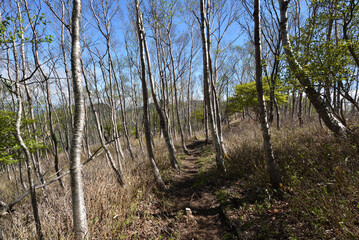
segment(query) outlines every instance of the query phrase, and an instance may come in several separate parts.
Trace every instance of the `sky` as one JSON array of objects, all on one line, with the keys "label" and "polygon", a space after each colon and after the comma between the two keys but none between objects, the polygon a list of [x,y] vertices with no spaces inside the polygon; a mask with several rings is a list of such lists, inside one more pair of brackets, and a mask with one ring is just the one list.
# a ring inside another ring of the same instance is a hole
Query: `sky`
[{"label": "sky", "polygon": [[[116,6],[121,10],[121,14],[115,14],[112,23],[113,37],[111,37],[111,41],[116,42],[116,53],[122,58],[126,53],[124,46],[124,37],[123,32],[130,29],[130,23],[127,5],[134,1],[120,0],[114,3],[111,9],[113,12]],[[60,36],[60,27],[61,25],[59,21],[50,10],[51,9],[40,0],[38,1],[31,2],[31,4],[41,4],[41,12],[46,13],[46,19],[48,22],[46,26],[46,34],[52,35],[56,38],[54,42],[49,44],[43,42],[42,44],[44,51],[49,51],[43,55],[46,56],[54,56],[61,53],[58,40]],[[93,52],[96,49],[104,54],[105,50],[104,39],[100,32],[96,28],[96,21],[92,15],[90,6],[88,1],[83,1],[83,7],[82,12],[84,17],[83,24],[83,28],[87,39],[92,39]],[[232,45],[243,46],[249,41],[247,33],[243,31],[238,23],[243,23],[251,18],[244,8],[237,6],[235,7],[239,10],[235,10],[236,13],[241,13],[240,17],[229,27],[223,39],[224,44],[222,46],[233,41]],[[177,14],[174,20],[177,24],[173,37],[175,38],[181,34],[188,33],[188,29],[185,21],[190,16],[182,14]],[[65,75],[64,67],[60,60],[56,66],[58,73],[63,76]],[[194,75],[194,79],[200,79],[202,72],[201,67],[197,66]],[[61,16],[61,10],[55,5],[59,3],[58,1],[50,1],[58,15]],[[151,35],[150,28],[146,24],[146,30],[149,43],[153,42]],[[199,34],[195,40],[198,44],[202,43]],[[85,49],[83,58],[88,60],[89,56]],[[201,96],[200,85],[197,85],[197,94]],[[250,33],[253,26],[249,22],[248,26]],[[102,0],[98,0],[94,2],[102,3]],[[70,42],[69,35],[67,35],[67,41]],[[147,6],[149,1],[143,1]],[[152,61],[155,61],[155,56],[152,56]],[[201,56],[201,51],[199,51],[197,55]],[[67,9],[67,10],[70,15],[71,9]],[[49,66],[45,66],[48,70],[50,72]],[[304,12],[305,7],[302,7],[302,12]],[[43,61],[48,61],[44,57]],[[180,1],[181,3],[185,3],[185,1]],[[305,0],[300,3],[304,4]],[[4,8],[6,12],[8,8]],[[227,23],[225,19],[223,23]],[[197,23],[196,28],[199,29]],[[213,42],[216,38],[212,38]]]}]

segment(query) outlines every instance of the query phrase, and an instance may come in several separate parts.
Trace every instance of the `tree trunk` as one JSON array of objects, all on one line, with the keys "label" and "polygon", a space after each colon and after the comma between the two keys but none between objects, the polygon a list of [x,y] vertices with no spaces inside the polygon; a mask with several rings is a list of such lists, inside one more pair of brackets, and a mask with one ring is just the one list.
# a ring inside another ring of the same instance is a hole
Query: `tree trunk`
[{"label": "tree trunk", "polygon": [[303,124],[302,108],[302,100],[303,92],[301,92],[299,93],[298,106],[298,113],[299,125],[302,126]]},{"label": "tree trunk", "polygon": [[[102,146],[109,161],[109,164],[112,169],[116,175],[118,182],[119,180],[120,185],[124,185],[124,181],[122,168],[117,169],[111,152],[110,151],[106,143],[101,129],[103,129],[100,122],[99,117],[94,106],[91,94],[89,89],[89,85],[82,63],[82,67],[83,75],[85,80],[86,88],[88,95],[91,109],[95,118],[96,128],[100,139],[101,145]],[[94,68],[96,67],[94,62]]]},{"label": "tree trunk", "polygon": [[188,80],[187,99],[188,102],[187,107],[187,116],[188,118],[187,125],[189,137],[192,137],[192,133],[191,118],[191,113],[192,95],[192,87],[191,89],[192,81],[192,73],[193,57],[194,47],[193,32],[193,28],[191,28],[191,51],[190,55],[189,72]]},{"label": "tree trunk", "polygon": [[[178,163],[174,154],[175,152],[175,148],[173,144],[172,137],[169,132],[169,129],[168,122],[166,122],[164,110],[163,112],[160,105],[159,105],[153,80],[151,63],[150,56],[147,44],[146,36],[144,36],[144,50],[146,54],[146,57],[148,69],[148,73],[150,84],[152,96],[156,110],[159,116],[160,124],[161,129],[164,136],[169,155],[170,160],[172,167],[178,171],[179,171],[179,168]],[[158,45],[157,39],[156,38],[156,43],[158,51],[160,51],[160,49]],[[161,77],[162,81],[166,81],[165,80],[161,73]],[[158,67],[161,69],[161,66]],[[162,70],[165,71],[165,69]]]},{"label": "tree trunk", "polygon": [[294,119],[295,110],[296,102],[296,91],[293,87],[292,95],[292,99],[291,99],[292,101],[291,108],[292,106],[291,111],[291,117],[293,121]]},{"label": "tree trunk", "polygon": [[143,27],[144,28],[142,20],[142,13],[141,13],[139,0],[136,0],[136,19],[138,35],[138,39],[140,51],[141,73],[142,88],[143,98],[143,115],[145,132],[145,136],[148,156],[154,171],[154,175],[156,182],[161,189],[167,189],[163,181],[156,163],[155,160],[151,143],[151,134],[148,116],[148,97],[146,77],[146,70],[145,59],[144,44],[145,46],[144,40],[145,36]]},{"label": "tree trunk", "polygon": [[[106,92],[108,92],[107,95],[109,102],[111,118],[111,130],[109,130],[110,134],[109,133],[110,138],[112,134],[114,141],[115,149],[117,162],[118,164],[118,169],[122,176],[123,167],[122,166],[122,161],[121,161],[124,157],[124,156],[119,138],[117,123],[117,116],[114,98],[113,95],[112,69],[111,67],[112,63],[111,55],[108,53],[108,57],[109,67],[106,69],[104,62],[100,60],[100,64],[102,73],[105,79],[105,75],[106,75],[105,70],[109,71],[108,72],[109,88]],[[107,52],[109,52],[110,52],[109,40],[106,37],[107,47]],[[112,159],[114,158],[109,158],[111,163]],[[109,139],[105,140],[109,142]],[[114,165],[115,169],[117,168]],[[107,85],[106,79],[105,81]]]},{"label": "tree trunk", "polygon": [[85,113],[84,108],[84,101],[82,80],[81,71],[81,56],[80,33],[81,28],[80,24],[81,16],[81,0],[73,0],[72,19],[72,37],[71,60],[71,66],[73,89],[75,103],[74,108],[74,122],[70,153],[70,170],[71,182],[72,204],[73,215],[74,237],[77,240],[81,240],[88,237],[88,232],[85,206],[83,188],[81,169],[81,145],[82,143]]},{"label": "tree trunk", "polygon": [[176,112],[178,126],[181,138],[181,142],[183,150],[185,154],[189,154],[189,153],[185,144],[185,141],[182,126],[180,118],[178,101],[177,90],[177,80],[175,71],[174,58],[173,59],[172,44],[171,38],[172,37],[168,36],[169,40],[169,49],[171,61],[172,70],[173,84],[174,88],[174,92],[175,106],[172,106],[175,108],[175,112]]},{"label": "tree trunk", "polygon": [[222,149],[221,143],[216,126],[215,116],[214,115],[215,113],[210,96],[211,95],[210,88],[210,75],[209,66],[208,45],[205,24],[205,11],[204,0],[200,0],[201,12],[201,33],[202,39],[203,61],[203,71],[204,95],[208,116],[208,120],[211,133],[213,139],[213,143],[215,147],[217,167],[221,174],[226,174],[226,169],[224,163],[224,152]]},{"label": "tree trunk", "polygon": [[[71,134],[70,134],[73,124],[74,121],[73,116],[73,110],[72,105],[73,99],[72,101],[71,83],[70,79],[71,79],[70,71],[69,71],[66,52],[66,48],[65,43],[66,45],[65,34],[65,26],[66,25],[62,24],[61,29],[61,48],[64,65],[65,74],[66,78],[68,93],[68,104],[65,100],[67,107],[67,112],[66,117],[68,118],[66,122],[66,149],[65,151],[67,154],[70,148],[70,138]],[[65,4],[63,0],[61,0],[62,13],[61,18],[62,16],[62,22],[66,21],[65,20]],[[70,122],[70,124],[67,123]]]},{"label": "tree trunk", "polygon": [[[38,238],[41,240],[43,239],[43,236],[41,228],[41,223],[39,214],[37,201],[35,189],[33,183],[31,164],[31,154],[22,137],[20,128],[21,126],[22,110],[23,106],[22,105],[21,92],[19,66],[18,56],[16,44],[14,39],[13,44],[13,54],[15,65],[16,82],[15,83],[17,102],[17,112],[15,126],[15,137],[19,144],[25,155],[25,159],[27,167],[27,172],[31,197],[31,201],[34,217],[36,228]],[[17,2],[18,8],[20,13],[19,1]],[[19,13],[19,20],[21,17]]]},{"label": "tree trunk", "polygon": [[261,33],[260,10],[260,0],[255,0],[254,5],[254,15],[255,27],[254,31],[255,41],[255,51],[256,73],[256,84],[258,101],[260,112],[260,119],[263,137],[264,145],[264,151],[269,173],[272,186],[277,190],[280,186],[281,182],[281,178],[276,168],[275,160],[272,147],[271,140],[270,132],[267,120],[267,116],[263,91],[262,74],[262,56]]},{"label": "tree trunk", "polygon": [[278,131],[280,128],[280,112],[278,104],[276,99],[274,97],[274,101],[276,112],[277,127]]},{"label": "tree trunk", "polygon": [[5,168],[6,168],[7,176],[9,181],[12,181],[12,179],[9,168],[9,165],[6,165]]},{"label": "tree trunk", "polygon": [[[32,161],[34,168],[36,174],[39,179],[40,177],[42,182],[43,181],[40,161],[40,153],[38,148],[37,149],[36,147],[35,158],[33,153],[32,155]],[[27,81],[25,81],[24,84],[25,90],[27,95],[29,111],[31,119],[35,119],[34,115],[33,102],[28,86]],[[25,79],[26,67],[25,43],[24,38],[24,34],[22,30],[21,33],[21,40],[22,38],[21,46],[21,50],[23,74],[23,78]],[[31,130],[34,135],[35,142],[38,142],[37,129],[36,122],[34,121],[31,125]],[[27,14],[32,30],[33,30],[33,23],[29,16],[29,12],[27,2],[26,0],[24,1],[26,12],[27,10]],[[21,16],[21,12],[19,7],[19,12],[19,16]],[[21,21],[20,23],[20,28],[23,28]],[[35,38],[37,33],[33,31]],[[36,49],[37,43],[38,42],[34,42],[35,46]]]},{"label": "tree trunk", "polygon": [[11,165],[11,170],[12,170],[15,181],[15,184],[17,193],[19,193],[19,188],[18,179],[16,174],[15,167],[14,165]]},{"label": "tree trunk", "polygon": [[350,22],[352,22],[354,17],[355,11],[356,13],[355,8],[357,7],[358,3],[354,1],[349,1],[349,10],[348,12],[344,14],[343,31],[343,40],[345,40],[347,44],[348,49],[354,60],[358,68],[359,66],[359,58],[356,52],[352,41],[349,37],[348,34],[349,29],[348,29]]},{"label": "tree trunk", "polygon": [[122,121],[124,132],[127,143],[128,149],[132,160],[134,161],[135,159],[134,152],[133,154],[132,146],[130,140],[128,129],[127,119],[126,112],[126,103],[124,93],[125,95],[123,80],[121,80],[121,84],[122,96],[121,98],[119,83],[118,84],[118,80],[116,77],[116,81],[120,99],[119,98],[121,110]]}]

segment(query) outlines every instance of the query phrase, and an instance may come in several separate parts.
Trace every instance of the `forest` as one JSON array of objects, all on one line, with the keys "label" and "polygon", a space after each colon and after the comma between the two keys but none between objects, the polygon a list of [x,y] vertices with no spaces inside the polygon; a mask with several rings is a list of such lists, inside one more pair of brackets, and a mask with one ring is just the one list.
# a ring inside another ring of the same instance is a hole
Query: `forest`
[{"label": "forest", "polygon": [[121,0],[0,0],[0,239],[213,239],[359,239],[359,0],[353,0]]}]

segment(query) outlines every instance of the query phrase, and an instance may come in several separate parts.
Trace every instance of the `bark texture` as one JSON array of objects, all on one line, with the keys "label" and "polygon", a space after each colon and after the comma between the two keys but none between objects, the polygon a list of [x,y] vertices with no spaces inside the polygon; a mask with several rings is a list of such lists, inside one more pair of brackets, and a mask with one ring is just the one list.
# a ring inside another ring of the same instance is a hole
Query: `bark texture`
[{"label": "bark texture", "polygon": [[83,91],[81,67],[81,56],[80,33],[81,7],[81,0],[73,0],[72,21],[72,37],[71,60],[71,67],[74,98],[74,118],[73,135],[71,143],[70,156],[70,168],[71,184],[72,202],[74,234],[75,240],[81,240],[86,238],[88,232],[85,206],[83,188],[81,169],[81,156],[84,122],[85,124],[85,115]]}]

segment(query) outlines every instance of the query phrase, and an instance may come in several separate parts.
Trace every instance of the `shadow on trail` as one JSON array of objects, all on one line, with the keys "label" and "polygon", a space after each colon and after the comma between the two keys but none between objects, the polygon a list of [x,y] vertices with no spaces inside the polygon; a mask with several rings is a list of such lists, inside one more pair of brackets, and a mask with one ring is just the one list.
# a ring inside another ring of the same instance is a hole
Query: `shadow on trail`
[{"label": "shadow on trail", "polygon": [[[281,239],[286,236],[285,230],[275,225],[274,218],[280,223],[284,221],[287,206],[284,202],[274,203],[273,206],[265,207],[269,198],[267,186],[254,186],[246,185],[242,174],[238,174],[238,169],[231,169],[229,164],[229,174],[225,177],[218,174],[212,144],[207,144],[205,140],[197,140],[187,145],[190,154],[185,156],[180,162],[182,170],[180,174],[172,174],[169,183],[169,190],[166,192],[160,192],[159,195],[162,201],[162,205],[151,215],[162,222],[160,224],[163,228],[164,238],[173,236],[165,233],[175,233],[176,239]],[[259,207],[263,210],[252,210]]]},{"label": "shadow on trail", "polygon": [[[162,221],[161,225],[167,232],[175,233],[176,239],[273,239],[289,239],[294,228],[307,231],[313,227],[301,221],[302,217],[299,213],[291,213],[289,203],[277,198],[265,180],[260,183],[251,180],[252,173],[241,166],[234,160],[227,161],[228,173],[225,177],[218,174],[212,145],[203,140],[197,140],[187,145],[190,154],[180,161],[182,170],[180,174],[173,174],[169,183],[169,191],[160,193],[164,204],[152,215]],[[163,235],[169,239],[172,235]]]},{"label": "shadow on trail", "polygon": [[[207,168],[207,165],[213,164],[213,154],[212,145],[207,144],[205,140],[197,140],[187,145],[190,154],[180,161],[181,165],[181,173],[172,175],[168,192],[164,193],[163,197],[166,203],[161,210],[153,215],[158,218],[173,220],[173,225],[166,226],[172,228],[172,233],[174,228],[178,239],[221,239],[232,230],[224,218],[222,207],[217,200],[215,183],[219,178],[215,167],[211,167]],[[214,180],[216,181],[207,181],[202,179]],[[229,239],[237,239],[235,238],[226,238]]]}]

